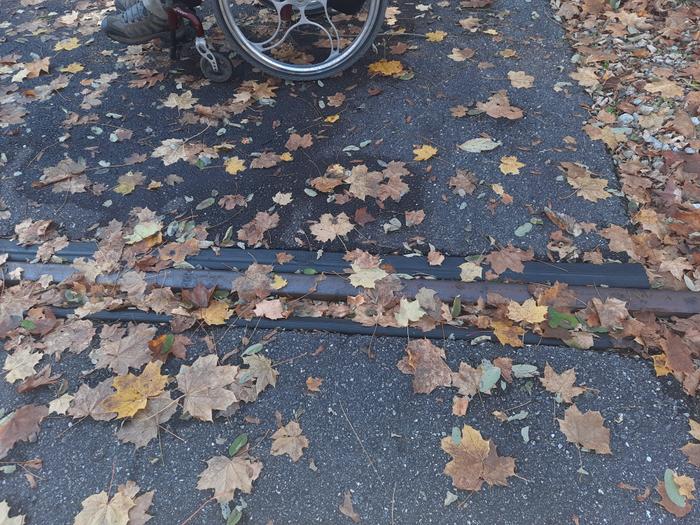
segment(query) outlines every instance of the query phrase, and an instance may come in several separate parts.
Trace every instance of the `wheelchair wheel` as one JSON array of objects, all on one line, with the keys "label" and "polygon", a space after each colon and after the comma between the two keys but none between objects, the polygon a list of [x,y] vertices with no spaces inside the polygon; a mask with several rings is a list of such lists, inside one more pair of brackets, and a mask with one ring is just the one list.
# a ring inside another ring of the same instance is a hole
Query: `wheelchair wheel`
[{"label": "wheelchair wheel", "polygon": [[273,76],[289,80],[314,80],[332,76],[349,67],[365,54],[372,44],[383,23],[387,0],[355,0],[358,10],[352,14],[342,13],[332,8],[333,0],[215,0],[214,4],[217,21],[233,49],[243,59],[255,67]]}]

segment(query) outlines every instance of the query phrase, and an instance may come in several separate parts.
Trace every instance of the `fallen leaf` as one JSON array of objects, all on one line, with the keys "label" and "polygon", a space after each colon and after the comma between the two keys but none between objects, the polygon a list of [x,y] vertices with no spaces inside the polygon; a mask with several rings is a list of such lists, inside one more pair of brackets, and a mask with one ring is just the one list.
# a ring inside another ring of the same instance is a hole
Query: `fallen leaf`
[{"label": "fallen leaf", "polygon": [[442,42],[447,35],[447,33],[443,31],[439,30],[438,31],[434,31],[426,33],[425,36],[427,41],[435,43],[438,42]]},{"label": "fallen leaf", "polygon": [[300,426],[297,421],[290,421],[288,424],[280,428],[271,436],[272,442],[270,454],[274,456],[286,454],[291,458],[293,462],[297,462],[303,455],[303,449],[309,447],[309,441],[303,434]]},{"label": "fallen leaf", "polygon": [[533,87],[535,77],[527,74],[523,71],[508,71],[508,78],[511,82],[511,85],[515,88],[520,89],[525,88],[529,88]]},{"label": "fallen leaf", "polygon": [[541,323],[546,320],[548,309],[546,306],[538,306],[533,298],[528,299],[521,305],[515,301],[510,300],[507,314],[509,319],[516,322],[521,322],[533,324]]},{"label": "fallen leaf", "polygon": [[585,392],[585,388],[575,386],[576,378],[576,374],[574,368],[569,369],[558,375],[551,366],[547,363],[544,370],[544,376],[539,379],[546,390],[557,395],[566,403],[573,403],[573,398]]},{"label": "fallen leaf", "polygon": [[523,111],[519,108],[510,105],[509,99],[505,90],[501,90],[496,93],[485,103],[477,102],[476,106],[479,110],[483,111],[488,115],[494,118],[505,118],[511,120],[519,119],[523,117]]},{"label": "fallen leaf", "polygon": [[226,173],[231,175],[235,175],[241,172],[245,171],[245,162],[237,156],[233,156],[225,161],[224,166]]},{"label": "fallen leaf", "polygon": [[450,386],[452,382],[452,371],[446,363],[444,350],[434,345],[427,339],[414,339],[409,342],[405,350],[407,355],[402,358],[397,364],[397,368],[405,374],[414,375],[412,385],[415,393],[430,393],[439,386]]},{"label": "fallen leaf", "polygon": [[480,138],[470,139],[463,143],[458,146],[461,150],[472,153],[478,153],[486,151],[490,151],[503,144],[499,141],[494,141],[493,139],[485,137],[478,137]]},{"label": "fallen leaf", "polygon": [[259,476],[263,466],[261,462],[244,454],[239,454],[232,458],[221,456],[215,456],[207,461],[207,468],[199,476],[197,488],[201,490],[213,489],[216,500],[220,503],[227,503],[233,499],[237,490],[247,494],[252,493],[252,484]]},{"label": "fallen leaf", "polygon": [[15,444],[21,441],[34,441],[40,429],[40,424],[49,412],[47,407],[37,405],[29,404],[21,407],[0,420],[0,459],[6,457],[9,451],[13,448]]},{"label": "fallen leaf", "polygon": [[343,212],[335,216],[329,213],[325,213],[320,217],[319,222],[312,224],[310,228],[311,232],[318,241],[323,242],[331,241],[340,236],[344,236],[351,232],[354,228],[348,216]]},{"label": "fallen leaf", "polygon": [[477,280],[482,278],[483,273],[483,269],[480,265],[473,262],[468,261],[459,265],[460,271],[460,280],[464,282],[473,282]]},{"label": "fallen leaf", "polygon": [[75,518],[73,525],[128,525],[129,521],[129,512],[135,505],[134,500],[122,493],[117,493],[110,499],[108,494],[104,491],[90,496],[82,501],[82,510]]},{"label": "fallen leaf", "polygon": [[526,165],[517,160],[517,156],[502,156],[499,168],[501,172],[505,175],[511,174],[512,175],[516,175],[520,174],[520,168],[522,168]]},{"label": "fallen leaf", "polygon": [[237,400],[235,395],[225,388],[235,381],[238,373],[238,366],[217,365],[218,355],[207,355],[199,357],[191,366],[181,365],[180,371],[176,377],[177,387],[183,394],[183,411],[198,419],[205,421],[212,421],[212,410],[224,410]]},{"label": "fallen leaf", "polygon": [[423,161],[428,160],[437,154],[438,150],[434,147],[430,145],[421,145],[416,147],[413,151],[414,155],[414,161]]},{"label": "fallen leaf", "polygon": [[0,501],[0,524],[5,525],[24,525],[25,523],[26,515],[18,514],[13,517],[9,516],[11,510],[9,505],[6,500],[2,500],[4,501]]},{"label": "fallen leaf", "polygon": [[117,413],[117,418],[131,417],[146,406],[148,398],[157,396],[161,394],[168,380],[168,376],[160,374],[161,362],[149,362],[141,374],[137,376],[130,373],[124,376],[114,377],[112,385],[116,392],[105,399],[102,404],[105,411]]},{"label": "fallen leaf", "polygon": [[370,74],[378,74],[384,76],[389,76],[398,77],[404,73],[404,68],[400,61],[394,60],[388,61],[383,59],[369,65],[368,70]]},{"label": "fallen leaf", "polygon": [[355,523],[359,523],[361,520],[360,515],[354,510],[352,500],[352,496],[350,491],[346,491],[343,497],[343,501],[339,507],[339,511],[345,516],[351,519]]},{"label": "fallen leaf", "polygon": [[564,419],[558,419],[559,425],[561,430],[565,435],[568,441],[576,444],[587,449],[592,450],[600,454],[611,454],[610,443],[610,431],[603,426],[604,421],[599,411],[588,411],[582,414],[575,405],[572,405],[566,410]]},{"label": "fallen leaf", "polygon": [[61,40],[54,45],[54,51],[59,51],[63,50],[70,51],[75,49],[79,47],[80,45],[78,38],[74,37],[72,37],[65,39]]}]

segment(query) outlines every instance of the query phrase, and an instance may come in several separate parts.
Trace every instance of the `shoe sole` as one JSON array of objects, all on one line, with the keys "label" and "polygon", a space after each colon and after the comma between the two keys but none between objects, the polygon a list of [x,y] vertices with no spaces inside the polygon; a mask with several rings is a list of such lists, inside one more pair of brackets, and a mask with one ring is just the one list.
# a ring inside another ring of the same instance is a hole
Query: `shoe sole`
[{"label": "shoe sole", "polygon": [[[120,35],[117,35],[106,33],[109,38],[117,42],[128,45],[137,45],[146,43],[156,39],[161,39],[170,43],[171,39],[171,35],[170,31],[166,31],[145,37],[131,38]],[[176,33],[176,40],[181,39],[187,32],[185,28],[180,28]]]}]

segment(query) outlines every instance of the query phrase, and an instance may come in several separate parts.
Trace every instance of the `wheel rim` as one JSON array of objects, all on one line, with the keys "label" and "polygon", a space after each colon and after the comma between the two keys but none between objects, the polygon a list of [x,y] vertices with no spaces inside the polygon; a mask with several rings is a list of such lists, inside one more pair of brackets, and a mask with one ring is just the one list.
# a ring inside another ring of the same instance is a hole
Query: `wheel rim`
[{"label": "wheel rim", "polygon": [[257,0],[217,0],[226,25],[230,35],[243,52],[259,63],[276,72],[299,78],[322,75],[335,69],[358,52],[365,42],[371,38],[377,17],[381,17],[381,0],[366,0],[362,8],[356,15],[346,15],[333,11],[327,4],[327,0],[265,0],[264,4]]}]

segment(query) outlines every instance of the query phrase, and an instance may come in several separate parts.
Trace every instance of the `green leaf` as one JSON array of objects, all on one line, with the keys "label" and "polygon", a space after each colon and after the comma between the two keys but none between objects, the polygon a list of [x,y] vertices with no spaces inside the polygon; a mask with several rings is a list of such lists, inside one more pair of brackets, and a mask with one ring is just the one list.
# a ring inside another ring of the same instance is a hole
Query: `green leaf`
[{"label": "green leaf", "polygon": [[512,366],[512,373],[515,378],[529,378],[534,377],[539,375],[537,367],[533,365],[527,364],[517,364]]},{"label": "green leaf", "polygon": [[29,331],[36,329],[36,323],[33,321],[29,319],[25,319],[20,322],[20,326],[25,329]]},{"label": "green leaf", "polygon": [[215,198],[214,200],[213,196],[202,201],[198,204],[197,205],[195,209],[198,210],[202,210],[207,208],[211,206],[215,203]]},{"label": "green leaf", "polygon": [[246,433],[238,435],[231,444],[228,449],[228,453],[230,457],[234,457],[241,448],[247,444],[248,440],[248,437]]},{"label": "green leaf", "polygon": [[664,484],[666,493],[671,501],[675,504],[682,508],[686,506],[686,498],[679,493],[678,487],[673,477],[675,473],[672,469],[666,468],[664,476]]},{"label": "green leaf", "polygon": [[452,440],[455,445],[459,445],[461,442],[462,437],[460,428],[456,426],[452,428],[452,432],[451,436]]},{"label": "green leaf", "polygon": [[518,237],[522,237],[526,235],[532,231],[533,227],[532,223],[528,222],[527,222],[515,229],[514,234]]},{"label": "green leaf", "polygon": [[459,316],[461,312],[462,305],[461,303],[461,299],[460,295],[458,295],[454,298],[451,309],[451,314],[453,318],[455,318]]},{"label": "green leaf", "polygon": [[263,344],[261,343],[257,343],[252,345],[247,348],[242,352],[241,356],[246,356],[256,354],[262,350],[263,348]]},{"label": "green leaf", "polygon": [[237,525],[240,521],[243,515],[241,511],[237,508],[231,512],[226,522],[226,525]]},{"label": "green leaf", "polygon": [[305,275],[316,275],[318,272],[313,268],[304,268],[301,272]]},{"label": "green leaf", "polygon": [[497,383],[501,376],[501,369],[492,365],[490,362],[486,361],[482,365],[483,371],[482,375],[480,379],[479,388],[480,392],[488,394],[493,387]]},{"label": "green leaf", "polygon": [[562,328],[570,330],[576,328],[580,323],[577,317],[572,314],[560,312],[549,306],[547,315],[549,326],[552,328]]},{"label": "green leaf", "polygon": [[172,334],[167,334],[164,340],[162,350],[161,348],[161,353],[163,354],[167,354],[171,350],[174,343],[174,335]]}]

